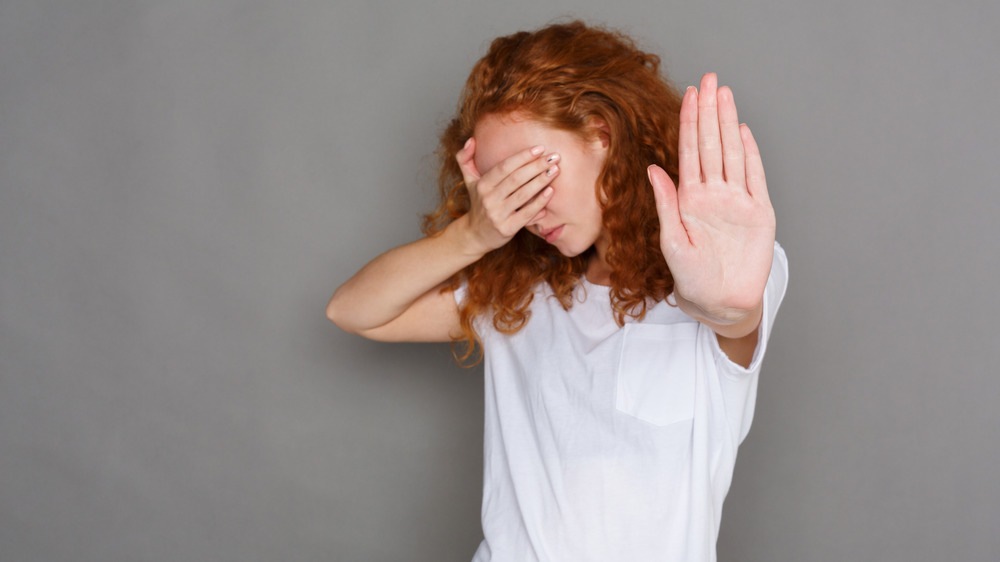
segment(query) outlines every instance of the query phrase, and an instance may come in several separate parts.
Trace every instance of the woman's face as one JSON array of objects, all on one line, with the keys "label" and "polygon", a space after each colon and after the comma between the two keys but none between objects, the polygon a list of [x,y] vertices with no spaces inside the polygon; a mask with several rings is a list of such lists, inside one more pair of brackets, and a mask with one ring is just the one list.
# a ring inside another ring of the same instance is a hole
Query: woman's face
[{"label": "woman's face", "polygon": [[596,183],[603,166],[607,151],[607,142],[601,138],[584,142],[577,134],[552,128],[517,113],[501,115],[490,114],[481,119],[475,127],[476,151],[473,159],[480,173],[484,173],[505,159],[526,148],[538,145],[544,146],[546,154],[559,154],[559,173],[551,183],[553,194],[541,217],[525,226],[529,231],[541,237],[554,246],[564,255],[571,257],[580,254],[596,244],[601,257],[607,247],[607,236],[602,224],[602,211],[597,198]]}]

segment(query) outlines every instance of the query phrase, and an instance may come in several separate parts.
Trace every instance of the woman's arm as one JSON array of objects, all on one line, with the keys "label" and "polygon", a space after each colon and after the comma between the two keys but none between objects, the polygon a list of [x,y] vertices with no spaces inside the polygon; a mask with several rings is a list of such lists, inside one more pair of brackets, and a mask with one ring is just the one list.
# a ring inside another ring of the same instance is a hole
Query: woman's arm
[{"label": "woman's arm", "polygon": [[467,217],[461,217],[436,236],[424,238],[390,250],[375,258],[335,291],[327,307],[327,317],[345,331],[382,341],[448,341],[459,334],[458,308],[450,291],[441,291],[442,286],[452,275],[479,259],[480,255],[467,247]]},{"label": "woman's arm", "polygon": [[458,307],[451,292],[441,290],[451,277],[489,252],[504,245],[527,223],[543,214],[552,190],[548,186],[558,173],[552,158],[542,158],[543,147],[525,149],[501,162],[484,174],[480,174],[474,163],[475,141],[471,139],[456,156],[470,195],[470,211],[450,224],[440,233],[391,250],[377,257],[336,290],[327,307],[327,317],[346,331],[381,341],[448,341],[460,335]]}]

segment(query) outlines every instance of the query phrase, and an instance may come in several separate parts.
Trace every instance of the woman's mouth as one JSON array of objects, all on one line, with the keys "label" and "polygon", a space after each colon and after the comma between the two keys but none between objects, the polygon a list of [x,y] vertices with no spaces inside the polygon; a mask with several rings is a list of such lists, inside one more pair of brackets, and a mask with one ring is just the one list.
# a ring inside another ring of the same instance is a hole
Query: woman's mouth
[{"label": "woman's mouth", "polygon": [[539,233],[549,244],[553,243],[558,237],[561,233],[565,225],[560,225],[560,226],[545,230],[541,230]]}]

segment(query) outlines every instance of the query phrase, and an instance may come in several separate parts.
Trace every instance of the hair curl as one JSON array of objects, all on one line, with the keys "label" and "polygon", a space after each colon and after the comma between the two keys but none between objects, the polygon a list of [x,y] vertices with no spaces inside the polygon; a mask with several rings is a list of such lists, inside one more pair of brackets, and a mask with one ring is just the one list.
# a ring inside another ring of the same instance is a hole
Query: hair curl
[{"label": "hair curl", "polygon": [[[586,139],[597,133],[595,122],[607,124],[610,136],[607,156],[596,186],[610,243],[605,258],[611,270],[611,302],[617,323],[624,324],[626,317],[643,318],[649,301],[661,301],[673,290],[673,280],[659,247],[659,222],[645,168],[658,163],[676,182],[680,95],[660,74],[660,57],[639,50],[632,39],[620,33],[574,21],[494,39],[487,54],[474,67],[464,87],[457,114],[440,135],[439,206],[424,217],[423,233],[432,237],[469,210],[469,197],[455,155],[472,135],[477,122],[486,115],[519,112],[550,127],[575,133]],[[544,279],[566,310],[572,306],[572,293],[595,249],[571,258],[562,255],[553,247],[523,229],[511,241],[464,269],[452,279],[451,288],[466,280],[469,293],[460,311],[461,328],[468,347],[458,361],[468,360],[479,342],[472,320],[492,310],[495,329],[514,334],[529,321],[533,285]]]}]

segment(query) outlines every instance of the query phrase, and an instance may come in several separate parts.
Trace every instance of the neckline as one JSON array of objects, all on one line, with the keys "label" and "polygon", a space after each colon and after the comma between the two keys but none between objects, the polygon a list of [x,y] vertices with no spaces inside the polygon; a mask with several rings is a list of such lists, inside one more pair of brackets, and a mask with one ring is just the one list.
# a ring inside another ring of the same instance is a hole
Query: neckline
[{"label": "neckline", "polygon": [[610,285],[605,285],[593,282],[594,281],[589,280],[585,273],[580,278],[582,282],[588,285],[596,287],[600,287],[606,289],[610,289]]},{"label": "neckline", "polygon": [[611,287],[607,285],[602,285],[591,282],[584,273],[580,278],[580,285],[583,289],[585,294],[589,296],[592,295],[598,295],[604,298],[610,299],[610,291]]}]

